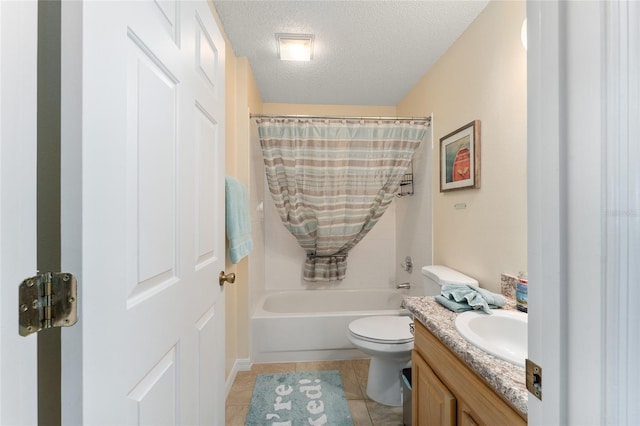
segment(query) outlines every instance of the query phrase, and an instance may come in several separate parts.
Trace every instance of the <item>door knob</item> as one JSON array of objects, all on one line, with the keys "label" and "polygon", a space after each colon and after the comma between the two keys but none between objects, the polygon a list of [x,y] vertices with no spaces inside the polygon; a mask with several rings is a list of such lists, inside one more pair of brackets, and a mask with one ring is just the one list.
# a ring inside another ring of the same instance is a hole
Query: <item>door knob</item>
[{"label": "door knob", "polygon": [[220,286],[223,286],[225,282],[232,283],[230,284],[234,283],[236,278],[235,273],[231,273],[227,274],[226,275],[224,271],[221,271],[219,275],[219,282]]}]

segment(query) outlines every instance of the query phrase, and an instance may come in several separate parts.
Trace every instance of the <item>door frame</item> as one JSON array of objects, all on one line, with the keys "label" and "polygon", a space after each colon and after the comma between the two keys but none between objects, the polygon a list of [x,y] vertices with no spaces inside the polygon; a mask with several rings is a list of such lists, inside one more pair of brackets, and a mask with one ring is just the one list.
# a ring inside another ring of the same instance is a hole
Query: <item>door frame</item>
[{"label": "door frame", "polygon": [[[61,228],[66,231],[61,233],[61,270],[73,271],[79,283],[77,293],[78,300],[82,300],[83,285],[82,266],[82,236],[80,227],[69,225],[82,222],[82,127],[80,118],[82,113],[82,85],[77,83],[82,81],[82,28],[79,24],[82,20],[82,1],[61,1],[61,79],[60,83],[62,96],[60,104],[61,110],[61,205],[66,206],[60,220]],[[82,387],[82,373],[81,362],[83,354],[82,342],[83,316],[83,304],[78,304],[78,321],[73,327],[61,329],[61,368],[62,376],[61,405],[61,417],[63,425],[83,424]]]},{"label": "door frame", "polygon": [[18,334],[18,287],[22,280],[36,274],[37,207],[36,190],[37,138],[36,124],[37,112],[37,42],[38,8],[37,2],[0,2],[0,95],[0,227],[0,424],[38,424],[37,401],[37,336],[32,335],[23,337]]},{"label": "door frame", "polygon": [[640,247],[628,244],[627,235],[638,230],[639,210],[631,196],[638,188],[628,164],[638,164],[640,156],[635,146],[640,125],[620,118],[638,116],[638,73],[628,72],[640,69],[640,57],[629,54],[637,45],[638,9],[631,1],[611,2],[567,2],[555,1],[527,1],[528,37],[528,211],[529,315],[529,358],[543,368],[542,402],[530,394],[528,407],[530,424],[623,424],[638,416],[639,389],[627,377],[639,377],[638,366],[628,362],[640,353],[640,338],[632,333],[619,337],[637,323],[638,315],[622,302],[626,296],[639,294],[636,282],[640,277],[637,265],[630,265],[629,260],[640,257]]}]

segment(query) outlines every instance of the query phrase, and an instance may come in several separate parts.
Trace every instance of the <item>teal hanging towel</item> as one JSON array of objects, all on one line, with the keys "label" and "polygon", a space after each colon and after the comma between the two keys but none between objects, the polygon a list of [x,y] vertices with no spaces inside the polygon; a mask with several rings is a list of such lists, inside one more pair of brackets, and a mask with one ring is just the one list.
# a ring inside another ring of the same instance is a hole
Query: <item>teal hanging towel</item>
[{"label": "teal hanging towel", "polygon": [[232,263],[235,264],[250,253],[253,247],[251,231],[251,222],[249,209],[248,192],[246,185],[245,185],[235,178],[228,176],[225,179],[225,210],[226,234],[229,242],[228,255]]}]

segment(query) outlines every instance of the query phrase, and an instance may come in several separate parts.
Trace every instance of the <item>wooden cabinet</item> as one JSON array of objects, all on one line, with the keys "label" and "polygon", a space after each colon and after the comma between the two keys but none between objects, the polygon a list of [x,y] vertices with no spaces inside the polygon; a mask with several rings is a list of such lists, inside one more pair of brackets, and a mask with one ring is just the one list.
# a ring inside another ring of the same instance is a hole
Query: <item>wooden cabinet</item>
[{"label": "wooden cabinet", "polygon": [[412,357],[412,421],[414,426],[462,426],[503,425],[507,426],[526,425],[526,419],[499,396],[479,377],[472,371],[416,319],[415,324],[415,342]]},{"label": "wooden cabinet", "polygon": [[414,351],[412,355],[412,419],[420,419],[420,424],[431,425],[452,426],[456,424],[456,400],[454,396],[429,367],[421,356]]}]

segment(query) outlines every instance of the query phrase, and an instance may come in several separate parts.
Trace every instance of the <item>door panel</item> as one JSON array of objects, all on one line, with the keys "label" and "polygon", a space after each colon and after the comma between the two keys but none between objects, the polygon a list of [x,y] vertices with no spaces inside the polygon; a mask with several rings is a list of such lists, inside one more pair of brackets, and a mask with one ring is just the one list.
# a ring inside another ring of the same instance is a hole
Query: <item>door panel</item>
[{"label": "door panel", "polygon": [[220,314],[216,312],[214,306],[201,317],[195,325],[198,337],[197,360],[196,367],[197,365],[196,377],[198,377],[198,419],[197,424],[203,425],[210,424],[221,424],[220,413],[216,411],[215,405],[210,403],[212,401],[219,401],[221,397],[225,397],[220,394],[221,388],[215,384],[224,382],[224,370],[214,369],[212,380],[204,380],[203,378],[211,374],[211,369],[210,364],[221,358],[217,348],[219,344],[214,337],[219,335],[219,330],[217,329],[216,322],[219,318]]},{"label": "door panel", "polygon": [[128,233],[129,253],[139,261],[129,264],[131,277],[129,281],[133,286],[129,302],[130,307],[177,282],[176,269],[177,258],[176,235],[177,204],[176,199],[177,128],[176,124],[177,80],[165,63],[146,47],[140,38],[130,33],[131,45],[128,57],[127,107],[128,155],[130,159],[126,164],[127,187],[129,203],[128,219],[136,231]]},{"label": "door panel", "polygon": [[82,416],[84,424],[224,424],[224,298],[216,277],[224,264],[224,41],[205,0],[190,2],[156,1],[113,2],[88,1],[82,2],[83,54],[82,216],[82,306]]},{"label": "door panel", "polygon": [[196,123],[195,146],[196,152],[194,168],[196,173],[197,197],[195,201],[195,210],[197,215],[195,221],[196,226],[195,233],[197,237],[196,258],[196,269],[198,270],[213,262],[223,254],[216,252],[216,241],[225,237],[217,234],[212,218],[216,218],[216,203],[211,202],[211,198],[216,192],[216,188],[221,185],[216,174],[215,166],[217,146],[220,142],[217,137],[217,125],[211,114],[202,106],[197,103],[195,107]]},{"label": "door panel", "polygon": [[177,6],[177,2],[174,0],[156,0],[155,3],[162,18],[158,21],[164,27],[170,37],[175,41],[178,37],[178,26],[176,21],[178,10]]},{"label": "door panel", "polygon": [[139,424],[150,425],[172,425],[179,424],[180,420],[177,415],[176,398],[179,392],[177,385],[178,376],[176,366],[176,348],[172,348],[144,377],[129,394],[128,398],[133,401],[132,412],[129,414],[130,418],[137,419]]}]

